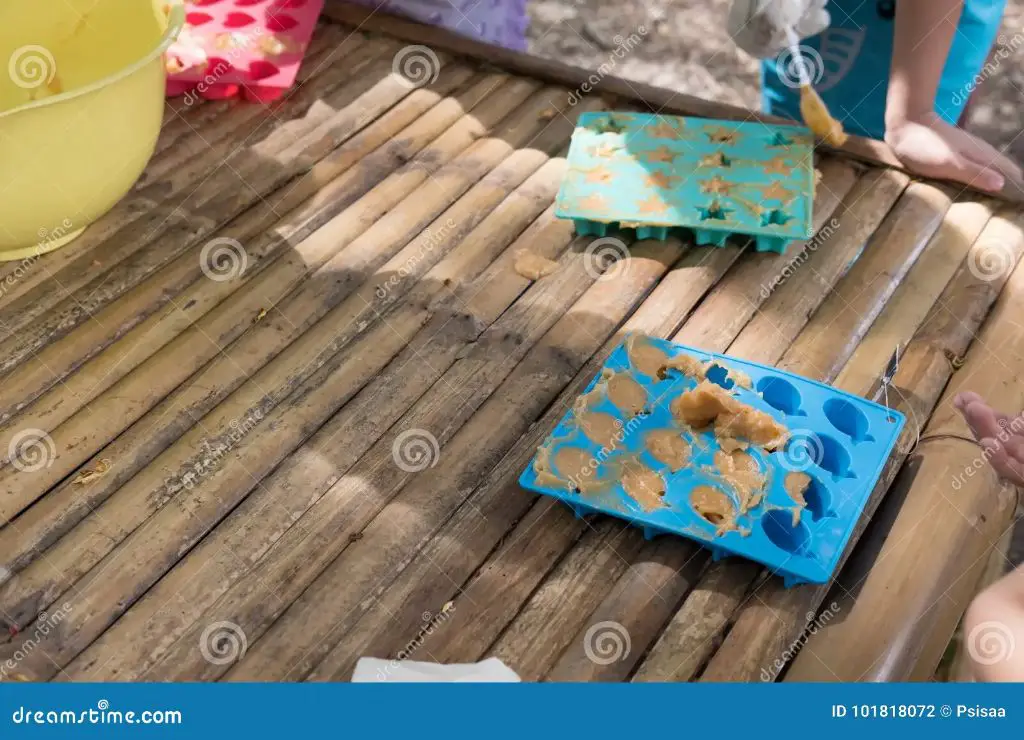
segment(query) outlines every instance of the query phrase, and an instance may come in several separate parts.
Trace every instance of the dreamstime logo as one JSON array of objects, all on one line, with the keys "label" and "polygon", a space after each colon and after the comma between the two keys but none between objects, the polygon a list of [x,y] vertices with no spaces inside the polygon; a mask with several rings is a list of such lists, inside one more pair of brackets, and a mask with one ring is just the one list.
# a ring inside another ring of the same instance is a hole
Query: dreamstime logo
[{"label": "dreamstime logo", "polygon": [[393,669],[398,667],[400,661],[408,660],[423,644],[430,635],[441,625],[450,619],[454,613],[456,608],[453,602],[448,601],[437,615],[425,610],[421,616],[422,624],[415,637],[398,652],[395,658],[382,668],[378,670],[377,678],[381,681],[387,681]]},{"label": "dreamstime logo", "polygon": [[1003,35],[998,36],[996,45],[991,52],[982,70],[964,85],[961,89],[954,93],[951,99],[954,106],[959,106],[965,103],[975,89],[984,81],[995,74],[1004,60],[1017,51],[1024,43],[1024,34],[1018,32],[1012,38],[1008,39]]},{"label": "dreamstime logo", "polygon": [[631,648],[631,640],[628,632],[622,624],[614,621],[602,621],[591,626],[584,635],[584,651],[588,659],[598,665],[609,665],[615,662],[624,660],[629,656]]},{"label": "dreamstime logo", "polygon": [[830,239],[840,225],[838,219],[833,217],[828,223],[816,232],[812,239],[808,242],[805,249],[801,251],[789,262],[783,268],[778,275],[768,283],[762,284],[760,292],[762,299],[766,299],[780,286],[793,275],[800,266],[809,260],[812,254],[818,250],[820,246]]},{"label": "dreamstime logo", "polygon": [[569,93],[568,102],[571,107],[579,103],[583,96],[594,90],[599,83],[614,70],[618,63],[642,43],[648,32],[646,26],[640,24],[635,31],[628,36],[616,35],[613,39],[616,45],[606,61],[600,64],[594,72],[575,90]]},{"label": "dreamstime logo", "polygon": [[19,88],[31,90],[51,83],[56,75],[56,62],[50,51],[41,45],[26,45],[15,50],[9,59],[8,68],[10,78]]},{"label": "dreamstime logo", "polygon": [[780,465],[785,469],[792,472],[803,472],[820,461],[824,453],[822,442],[815,433],[804,429],[797,429],[792,432],[790,439],[780,457]]},{"label": "dreamstime logo", "polygon": [[417,428],[404,431],[395,438],[392,447],[392,456],[395,463],[400,469],[406,472],[419,472],[436,465],[439,459],[439,445],[437,439],[429,431]]},{"label": "dreamstime logo", "polygon": [[65,601],[59,608],[49,613],[45,612],[40,613],[32,626],[32,634],[20,642],[16,651],[0,664],[0,682],[7,678],[20,679],[19,674],[15,672],[19,664],[31,655],[47,635],[69,616],[72,611],[72,605]]},{"label": "dreamstime logo", "polygon": [[391,290],[412,273],[424,260],[430,254],[447,239],[452,230],[456,229],[456,222],[450,218],[436,230],[426,229],[418,243],[418,249],[396,272],[392,274],[376,288],[375,294],[379,300],[385,300]]},{"label": "dreamstime logo", "polygon": [[627,264],[626,259],[629,253],[625,243],[614,237],[605,237],[594,240],[586,248],[584,254],[584,270],[592,278],[596,280],[602,280],[614,278],[625,269]]},{"label": "dreamstime logo", "polygon": [[[967,481],[973,477],[978,471],[987,468],[987,464],[993,455],[995,450],[983,446],[981,454],[966,465],[961,473],[953,477],[951,485],[953,490],[959,491]],[[1000,430],[994,439],[1004,445],[1012,436],[1024,433],[1024,417],[1018,416],[1011,420],[999,419]]]},{"label": "dreamstime logo", "polygon": [[975,626],[968,635],[967,644],[968,653],[972,660],[981,665],[990,666],[1007,661],[1011,658],[1015,650],[1015,638],[1013,633],[1007,625],[994,621],[986,621]]},{"label": "dreamstime logo", "polygon": [[43,429],[30,428],[20,431],[11,438],[8,448],[8,458],[13,467],[22,472],[35,472],[50,467],[57,455],[56,447],[54,441]]},{"label": "dreamstime logo", "polygon": [[203,246],[200,256],[200,266],[203,273],[209,278],[217,282],[223,282],[241,276],[246,271],[248,258],[245,249],[237,240],[226,237],[221,237],[210,240]]},{"label": "dreamstime logo", "polygon": [[834,601],[815,618],[814,612],[807,612],[805,617],[809,625],[793,643],[766,668],[762,668],[760,677],[763,682],[773,682],[791,659],[795,656],[811,637],[835,618],[840,613],[840,607]]},{"label": "dreamstime logo", "polygon": [[246,635],[240,626],[232,622],[226,621],[221,621],[210,624],[205,628],[200,637],[200,651],[205,660],[214,665],[228,665],[240,660],[244,657],[248,647]]},{"label": "dreamstime logo", "polygon": [[997,280],[1005,276],[1013,269],[1015,262],[1013,253],[1005,243],[990,239],[986,241],[977,243],[970,251],[967,260],[970,273],[980,280],[987,282]]},{"label": "dreamstime logo", "polygon": [[410,45],[399,50],[394,57],[392,70],[405,84],[415,89],[432,83],[438,79],[441,63],[435,52],[427,46],[419,45]]},{"label": "dreamstime logo", "polygon": [[802,45],[796,48],[799,54],[794,54],[792,49],[788,48],[784,49],[776,59],[776,69],[779,77],[783,84],[792,88],[797,88],[801,87],[805,79],[811,84],[817,84],[823,78],[825,67],[821,55],[813,48]]}]

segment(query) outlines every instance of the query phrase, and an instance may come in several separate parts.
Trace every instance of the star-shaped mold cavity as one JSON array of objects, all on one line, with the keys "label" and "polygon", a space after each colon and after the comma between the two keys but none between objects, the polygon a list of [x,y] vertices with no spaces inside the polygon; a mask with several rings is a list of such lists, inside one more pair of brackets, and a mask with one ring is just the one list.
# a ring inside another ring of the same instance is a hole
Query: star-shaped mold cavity
[{"label": "star-shaped mold cavity", "polygon": [[613,172],[602,166],[598,166],[589,170],[583,171],[583,178],[585,183],[602,184],[607,184],[611,182],[613,178]]},{"label": "star-shaped mold cavity", "polygon": [[658,171],[654,171],[646,176],[644,183],[645,187],[656,188],[673,188],[680,179],[678,176],[671,175]]},{"label": "star-shaped mold cavity", "polygon": [[793,218],[780,209],[764,209],[761,214],[761,227],[774,226],[780,226],[785,224]]},{"label": "star-shaped mold cavity", "polygon": [[626,127],[623,123],[619,121],[612,115],[609,115],[596,120],[591,126],[596,133],[601,134],[620,134],[624,132]]},{"label": "star-shaped mold cavity", "polygon": [[789,175],[792,171],[793,165],[789,163],[782,157],[775,157],[764,163],[763,172],[767,174],[772,174]]},{"label": "star-shaped mold cavity", "polygon": [[732,145],[736,144],[739,138],[739,132],[733,128],[732,130],[722,127],[712,129],[708,129],[706,133],[711,143],[722,145]]},{"label": "star-shaped mold cavity", "polygon": [[709,180],[700,183],[700,190],[705,193],[728,196],[733,185],[717,175]]},{"label": "star-shaped mold cavity", "polygon": [[587,212],[594,212],[603,213],[607,211],[608,207],[607,201],[600,194],[592,194],[577,200],[577,209]]},{"label": "star-shaped mold cavity", "polygon": [[659,214],[664,213],[667,209],[667,205],[655,194],[650,194],[645,200],[638,202],[638,209],[640,213],[649,214]]},{"label": "star-shaped mold cavity", "polygon": [[680,137],[681,133],[680,129],[685,125],[680,119],[673,119],[671,123],[663,117],[658,116],[655,123],[649,123],[644,126],[645,131],[651,138],[661,138],[674,139]]},{"label": "star-shaped mold cavity", "polygon": [[761,187],[762,196],[764,200],[777,200],[784,201],[792,197],[792,192],[777,182],[774,182],[769,185]]},{"label": "star-shaped mold cavity", "polygon": [[656,163],[673,164],[678,154],[674,152],[664,145],[654,150],[643,153],[643,158],[650,163]]},{"label": "star-shaped mold cavity", "polygon": [[715,153],[702,157],[699,162],[699,165],[703,167],[730,167],[732,163],[730,159],[720,152],[715,152]]},{"label": "star-shaped mold cavity", "polygon": [[701,221],[707,221],[711,220],[724,221],[729,219],[733,209],[726,208],[718,201],[716,200],[707,206],[697,206],[697,208]]}]

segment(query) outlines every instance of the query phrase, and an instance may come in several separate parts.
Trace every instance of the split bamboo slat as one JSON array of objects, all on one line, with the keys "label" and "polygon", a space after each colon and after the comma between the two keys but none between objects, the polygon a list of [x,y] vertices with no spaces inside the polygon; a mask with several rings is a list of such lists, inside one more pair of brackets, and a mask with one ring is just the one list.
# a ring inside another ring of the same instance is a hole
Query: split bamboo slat
[{"label": "split bamboo slat", "polygon": [[[293,91],[268,107],[229,101],[169,100],[155,157],[130,194],[67,249],[0,269],[0,447],[13,452],[30,435],[45,463],[31,466],[12,453],[0,461],[0,625],[0,661],[18,656],[17,675],[37,680],[347,680],[361,655],[463,663],[497,655],[527,680],[601,681],[928,678],[1009,522],[1014,498],[988,472],[975,474],[950,497],[950,470],[972,464],[977,446],[944,435],[966,433],[950,404],[954,392],[974,389],[1019,411],[1020,304],[1024,299],[1024,267],[1010,274],[1024,248],[1020,216],[1011,205],[880,166],[868,141],[820,158],[814,237],[783,254],[754,254],[741,239],[711,250],[678,238],[630,243],[617,261],[601,260],[553,211],[576,115],[611,106],[640,109],[661,98],[577,96],[567,71],[500,55],[508,70],[481,61],[473,48],[423,28],[437,67],[423,85],[402,78],[395,60],[418,26],[393,19],[354,30],[351,6],[330,1]],[[568,508],[520,489],[516,479],[536,449],[628,331],[640,331],[782,368],[867,397],[874,393],[894,347],[906,348],[889,400],[911,419],[872,496],[835,585],[787,588],[756,564],[733,559],[714,562],[698,544],[670,536],[645,541],[640,531],[609,517],[576,518]],[[230,661],[209,661],[208,631],[220,623],[244,635],[245,650]],[[607,623],[622,631],[629,648],[613,660],[594,660],[589,635]],[[219,276],[200,255],[210,243],[228,244],[245,264]],[[516,270],[522,249],[555,262],[557,270],[537,279]],[[815,614],[833,601],[844,617],[804,635]],[[682,99],[683,113],[732,117],[714,104]],[[403,462],[399,451],[409,438],[427,458]],[[62,620],[41,631],[33,623],[59,608]],[[993,253],[1007,262],[997,275],[988,270]]]}]

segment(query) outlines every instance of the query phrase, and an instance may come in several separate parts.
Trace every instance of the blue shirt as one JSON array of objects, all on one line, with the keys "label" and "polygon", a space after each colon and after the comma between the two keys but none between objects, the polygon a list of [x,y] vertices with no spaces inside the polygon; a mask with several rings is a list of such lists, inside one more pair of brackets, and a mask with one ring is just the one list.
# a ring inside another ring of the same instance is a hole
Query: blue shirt
[{"label": "blue shirt", "polygon": [[[891,63],[895,1],[832,0],[828,3],[832,24],[826,31],[801,43],[812,81],[833,116],[840,120],[848,132],[879,139],[884,136],[884,112]],[[940,83],[935,102],[935,112],[949,123],[956,124],[972,91],[993,70],[996,60],[986,68],[986,60],[999,29],[1007,0],[965,0],[964,7]],[[765,112],[799,120],[799,79],[788,52],[762,63],[763,108]]]}]

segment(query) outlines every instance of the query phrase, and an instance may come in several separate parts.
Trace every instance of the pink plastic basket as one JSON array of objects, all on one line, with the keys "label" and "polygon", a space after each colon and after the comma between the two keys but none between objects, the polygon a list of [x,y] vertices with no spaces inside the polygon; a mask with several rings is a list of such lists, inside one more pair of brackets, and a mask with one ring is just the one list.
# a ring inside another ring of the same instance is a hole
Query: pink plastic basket
[{"label": "pink plastic basket", "polygon": [[253,101],[267,102],[277,99],[293,84],[304,54],[314,31],[324,0],[190,0],[187,4],[186,26],[166,55],[168,74],[167,93],[169,97],[187,94],[209,99],[219,99],[240,96]]}]

